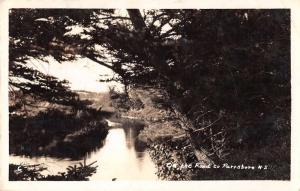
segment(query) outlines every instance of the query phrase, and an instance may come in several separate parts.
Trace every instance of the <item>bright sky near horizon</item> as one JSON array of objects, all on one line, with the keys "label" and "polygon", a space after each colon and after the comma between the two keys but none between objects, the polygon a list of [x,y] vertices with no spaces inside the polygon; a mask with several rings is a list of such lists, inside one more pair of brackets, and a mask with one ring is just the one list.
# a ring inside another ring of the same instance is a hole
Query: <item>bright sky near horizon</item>
[{"label": "bright sky near horizon", "polygon": [[[80,58],[77,60],[70,62],[59,62],[51,57],[47,57],[48,63],[37,59],[32,59],[28,61],[27,66],[31,67],[40,71],[46,74],[56,77],[61,80],[68,80],[70,83],[70,88],[73,90],[82,90],[94,92],[107,92],[111,86],[115,86],[115,90],[123,91],[123,84],[116,82],[99,82],[99,79],[101,79],[101,75],[107,75],[111,78],[114,74],[112,70],[101,65],[87,58]],[[83,28],[80,26],[69,26],[72,30],[64,35],[80,35],[84,38],[86,37],[83,33]],[[117,9],[114,13],[118,16],[128,16],[126,9]],[[46,20],[42,18],[38,20]],[[108,78],[106,77],[102,77],[103,79]]]},{"label": "bright sky near horizon", "polygon": [[[117,91],[123,91],[123,85],[117,82],[98,82],[101,77],[100,75],[107,75],[111,77],[114,75],[113,71],[87,58],[79,58],[78,60],[70,62],[57,62],[53,57],[47,57],[48,63],[37,59],[32,59],[28,61],[27,66],[31,67],[40,71],[46,74],[56,77],[61,80],[68,80],[70,83],[70,88],[73,90],[82,90],[94,92],[107,92],[110,86],[114,86]],[[83,34],[82,35],[83,29],[81,26],[70,26],[71,30],[64,35],[80,35],[84,38],[89,38]],[[123,16],[127,17],[129,16],[126,9],[119,9],[115,10],[115,16]],[[170,25],[165,25],[161,30],[166,31],[170,29]],[[144,9],[140,11],[144,16]],[[41,17],[40,21],[48,19],[42,18]]]},{"label": "bright sky near horizon", "polygon": [[[111,77],[115,74],[111,70],[105,67],[100,65],[93,61],[87,58],[80,58],[77,60],[70,62],[64,62],[60,63],[56,61],[56,60],[52,58],[48,58],[49,63],[40,61],[36,59],[32,59],[28,62],[28,66],[30,66],[46,74],[56,77],[61,80],[65,79],[70,82],[70,88],[73,90],[82,90],[94,92],[107,92],[110,86],[115,86],[116,90],[122,91],[123,85],[117,82],[98,82],[102,75],[107,75]],[[102,77],[103,78],[107,77]]]}]

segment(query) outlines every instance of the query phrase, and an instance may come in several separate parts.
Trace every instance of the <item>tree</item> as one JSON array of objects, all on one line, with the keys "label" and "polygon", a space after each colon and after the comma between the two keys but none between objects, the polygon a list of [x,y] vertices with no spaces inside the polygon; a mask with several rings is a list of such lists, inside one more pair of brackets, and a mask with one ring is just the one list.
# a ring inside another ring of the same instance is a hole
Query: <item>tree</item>
[{"label": "tree", "polygon": [[[82,22],[91,18],[90,11],[82,11],[80,15],[76,18],[77,14],[73,11],[66,12],[62,10],[53,10],[15,9],[11,9],[9,16],[9,81],[10,91],[15,94],[20,94],[15,91],[17,90],[26,95],[30,95],[35,99],[39,99],[55,103],[70,105],[74,105],[74,101],[78,102],[80,101],[76,99],[78,95],[70,90],[68,83],[65,79],[61,81],[54,77],[43,73],[34,68],[28,66],[27,62],[31,59],[39,59],[47,63],[47,56],[53,56],[57,61],[71,60],[75,58],[67,47],[60,47],[56,37],[61,37],[71,29],[65,27],[76,23],[78,18]],[[71,19],[66,18],[68,14],[73,15]]]},{"label": "tree", "polygon": [[[290,113],[290,10],[163,10],[143,10],[129,9],[126,14],[117,14],[115,10],[63,10],[17,9],[10,12],[10,25],[15,26],[10,29],[12,57],[10,61],[11,65],[16,64],[18,55],[27,55],[35,57],[42,57],[49,55],[60,61],[86,57],[98,63],[111,69],[118,74],[118,79],[128,86],[150,86],[166,90],[169,96],[170,107],[175,105],[176,109],[190,120],[194,129],[190,129],[191,138],[195,140],[205,140],[209,133],[213,134],[236,131],[238,135],[242,134],[242,142],[256,143],[271,132],[274,124],[269,124],[270,119],[279,116],[289,121]],[[81,33],[71,33],[74,26],[81,27]],[[236,138],[230,138],[228,145],[237,143]],[[205,144],[210,147],[210,143],[197,142],[198,146]],[[202,120],[199,116],[206,116],[206,123]]]}]

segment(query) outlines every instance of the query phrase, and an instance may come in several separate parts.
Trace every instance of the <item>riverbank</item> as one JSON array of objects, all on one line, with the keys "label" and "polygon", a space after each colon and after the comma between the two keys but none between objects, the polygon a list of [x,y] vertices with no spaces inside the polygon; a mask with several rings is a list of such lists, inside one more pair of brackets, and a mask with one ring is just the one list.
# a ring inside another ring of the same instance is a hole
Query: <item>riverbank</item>
[{"label": "riverbank", "polygon": [[[181,119],[172,111],[163,105],[165,96],[160,90],[150,88],[146,89],[136,88],[129,91],[129,96],[132,102],[138,102],[142,107],[135,109],[131,109],[123,113],[122,115],[132,118],[140,119],[145,121],[145,128],[139,133],[139,139],[146,143],[149,147],[150,154],[157,167],[157,174],[160,179],[167,180],[245,180],[249,179],[264,180],[268,179],[273,180],[277,179],[281,180],[285,180],[289,179],[290,162],[289,141],[289,125],[288,120],[280,116],[271,121],[271,129],[267,129],[268,135],[262,134],[257,135],[265,138],[257,142],[251,141],[252,146],[246,142],[246,144],[227,145],[227,150],[228,154],[224,158],[215,160],[210,164],[210,168],[191,168],[185,167],[199,162],[202,166],[206,167],[206,164],[197,157],[195,151],[182,127]],[[239,132],[231,131],[229,136],[239,141]],[[241,166],[250,166],[255,168],[241,169]],[[225,119],[221,124],[230,126]],[[265,127],[263,122],[256,122],[260,126]],[[171,164],[176,164],[177,167],[169,168]],[[200,137],[196,137],[196,141],[201,141]],[[252,134],[245,134],[245,136],[252,136]],[[230,122],[230,116],[226,119]],[[212,167],[216,164],[216,168]],[[228,169],[225,164],[228,164]]]},{"label": "riverbank", "polygon": [[[209,134],[195,137],[197,144],[192,143],[183,123],[186,119],[168,106],[164,100],[168,98],[163,91],[150,88],[145,89],[136,88],[129,91],[129,102],[127,103],[124,95],[107,94],[99,99],[96,94],[82,93],[85,97],[81,99],[87,103],[87,107],[81,107],[74,109],[63,106],[49,107],[45,110],[33,110],[27,115],[21,112],[11,113],[10,118],[10,154],[34,157],[44,156],[76,160],[92,153],[98,158],[103,155],[96,156],[94,151],[102,147],[109,129],[113,130],[119,136],[109,138],[113,148],[119,147],[128,153],[128,157],[144,155],[149,153],[152,160],[156,166],[156,175],[163,180],[240,180],[254,179],[258,180],[275,179],[285,180],[289,179],[289,125],[281,116],[275,120],[276,124],[266,132],[270,135],[260,134],[265,138],[257,142],[250,142],[253,146],[240,144],[230,148],[227,157],[217,160],[207,160],[207,156],[213,159],[212,155],[199,147],[195,149],[195,145],[201,146],[200,142],[221,134],[216,130],[215,135]],[[119,163],[119,156],[114,156],[110,159],[112,150],[110,148],[107,152],[107,166],[111,167],[105,171],[109,172],[115,167],[110,166],[112,159]],[[230,128],[230,116],[219,125],[226,125]],[[204,120],[208,121],[208,125],[215,124],[206,115]],[[233,131],[227,133],[232,137],[238,135]],[[147,144],[148,153],[144,152]],[[112,124],[119,124],[115,126],[108,127]],[[124,143],[128,148],[124,149]]]},{"label": "riverbank", "polygon": [[[112,109],[106,110],[109,105],[103,109],[103,104],[108,103],[107,101],[103,101],[106,95],[102,95],[102,97],[98,98],[98,102],[93,99],[97,99],[97,95],[92,95],[87,92],[79,93],[80,99],[92,104],[77,109],[71,106],[67,106],[55,104],[36,102],[26,107],[26,112],[22,107],[10,114],[9,123],[9,153],[15,155],[23,155],[31,157],[40,156],[47,156],[61,158],[69,158],[72,160],[76,160],[98,148],[102,147],[103,143],[108,131],[107,123],[103,120],[113,114]],[[12,106],[17,104],[19,100],[10,100],[10,105]],[[29,96],[25,99],[31,99]],[[44,108],[40,106],[44,104]],[[101,107],[101,109],[95,109]]]},{"label": "riverbank", "polygon": [[[116,111],[117,108],[113,107],[108,94],[99,95],[98,93],[88,92],[80,92],[80,101],[84,101],[88,103],[87,107],[82,107],[75,109],[68,106],[57,105],[53,108],[42,109],[38,111],[34,110],[29,114],[25,116],[25,112],[16,112],[10,115],[10,164],[9,168],[10,172],[10,180],[109,180],[158,180],[155,174],[156,168],[150,157],[149,153],[146,150],[147,145],[143,142],[137,139],[138,135],[145,125],[143,120],[122,118]],[[93,166],[85,166],[86,163],[92,163],[97,160],[96,165],[101,166],[97,169]],[[131,173],[127,174],[129,168]],[[35,103],[38,105],[42,103]]]},{"label": "riverbank", "polygon": [[163,94],[155,89],[149,89],[145,90],[141,89],[135,89],[128,92],[131,104],[141,106],[131,108],[128,110],[119,114],[126,119],[138,119],[144,121],[145,125],[138,135],[138,139],[148,145],[148,151],[152,159],[156,166],[156,174],[160,180],[191,180],[194,174],[189,170],[168,169],[166,165],[168,163],[176,161],[178,163],[191,162],[196,160],[191,150],[190,144],[187,140],[186,142],[185,131],[181,128],[179,120],[174,113],[162,105]]}]

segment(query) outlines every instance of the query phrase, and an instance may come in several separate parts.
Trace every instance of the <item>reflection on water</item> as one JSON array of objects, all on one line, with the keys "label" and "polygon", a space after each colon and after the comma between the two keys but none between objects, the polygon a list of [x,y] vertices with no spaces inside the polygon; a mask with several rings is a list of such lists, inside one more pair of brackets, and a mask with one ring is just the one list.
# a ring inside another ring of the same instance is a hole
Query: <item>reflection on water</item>
[{"label": "reflection on water", "polygon": [[137,151],[135,145],[135,141],[137,135],[133,128],[128,128],[125,132],[123,128],[110,129],[104,147],[98,152],[92,155],[90,158],[91,161],[95,160],[99,161],[99,173],[95,174],[91,179],[93,180],[106,179],[110,180],[113,178],[124,180],[135,179],[148,179],[152,180],[157,178],[155,174],[155,167],[150,158],[149,154],[144,151]]},{"label": "reflection on water", "polygon": [[[145,145],[137,141],[138,129],[129,127],[124,128],[116,128],[110,129],[102,148],[89,154],[85,157],[87,164],[96,161],[98,166],[97,171],[90,179],[93,180],[112,180],[113,178],[117,178],[117,180],[157,180],[155,165],[151,160],[150,156],[145,150]],[[30,158],[19,156],[10,156],[10,162],[15,164],[24,163],[33,164],[44,163],[48,167],[48,171],[43,174],[55,174],[58,172],[64,171],[68,166],[76,164],[82,161],[72,161],[68,159],[59,159],[51,157],[36,157]]]}]

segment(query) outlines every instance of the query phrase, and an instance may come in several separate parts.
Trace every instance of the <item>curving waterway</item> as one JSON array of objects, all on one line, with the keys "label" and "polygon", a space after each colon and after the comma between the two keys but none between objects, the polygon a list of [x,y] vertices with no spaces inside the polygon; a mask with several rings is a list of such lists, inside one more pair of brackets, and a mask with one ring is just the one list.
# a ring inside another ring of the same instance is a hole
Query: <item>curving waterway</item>
[{"label": "curving waterway", "polygon": [[18,164],[22,163],[31,164],[38,164],[42,163],[49,169],[41,174],[55,174],[66,170],[69,165],[74,165],[84,161],[88,164],[97,161],[98,166],[97,171],[89,180],[111,180],[115,178],[118,180],[156,180],[158,179],[155,173],[156,169],[146,149],[145,145],[138,141],[137,138],[139,130],[134,127],[117,127],[110,129],[104,143],[103,147],[88,154],[80,160],[62,159],[51,157],[37,157],[15,156],[11,155],[8,162]]}]

